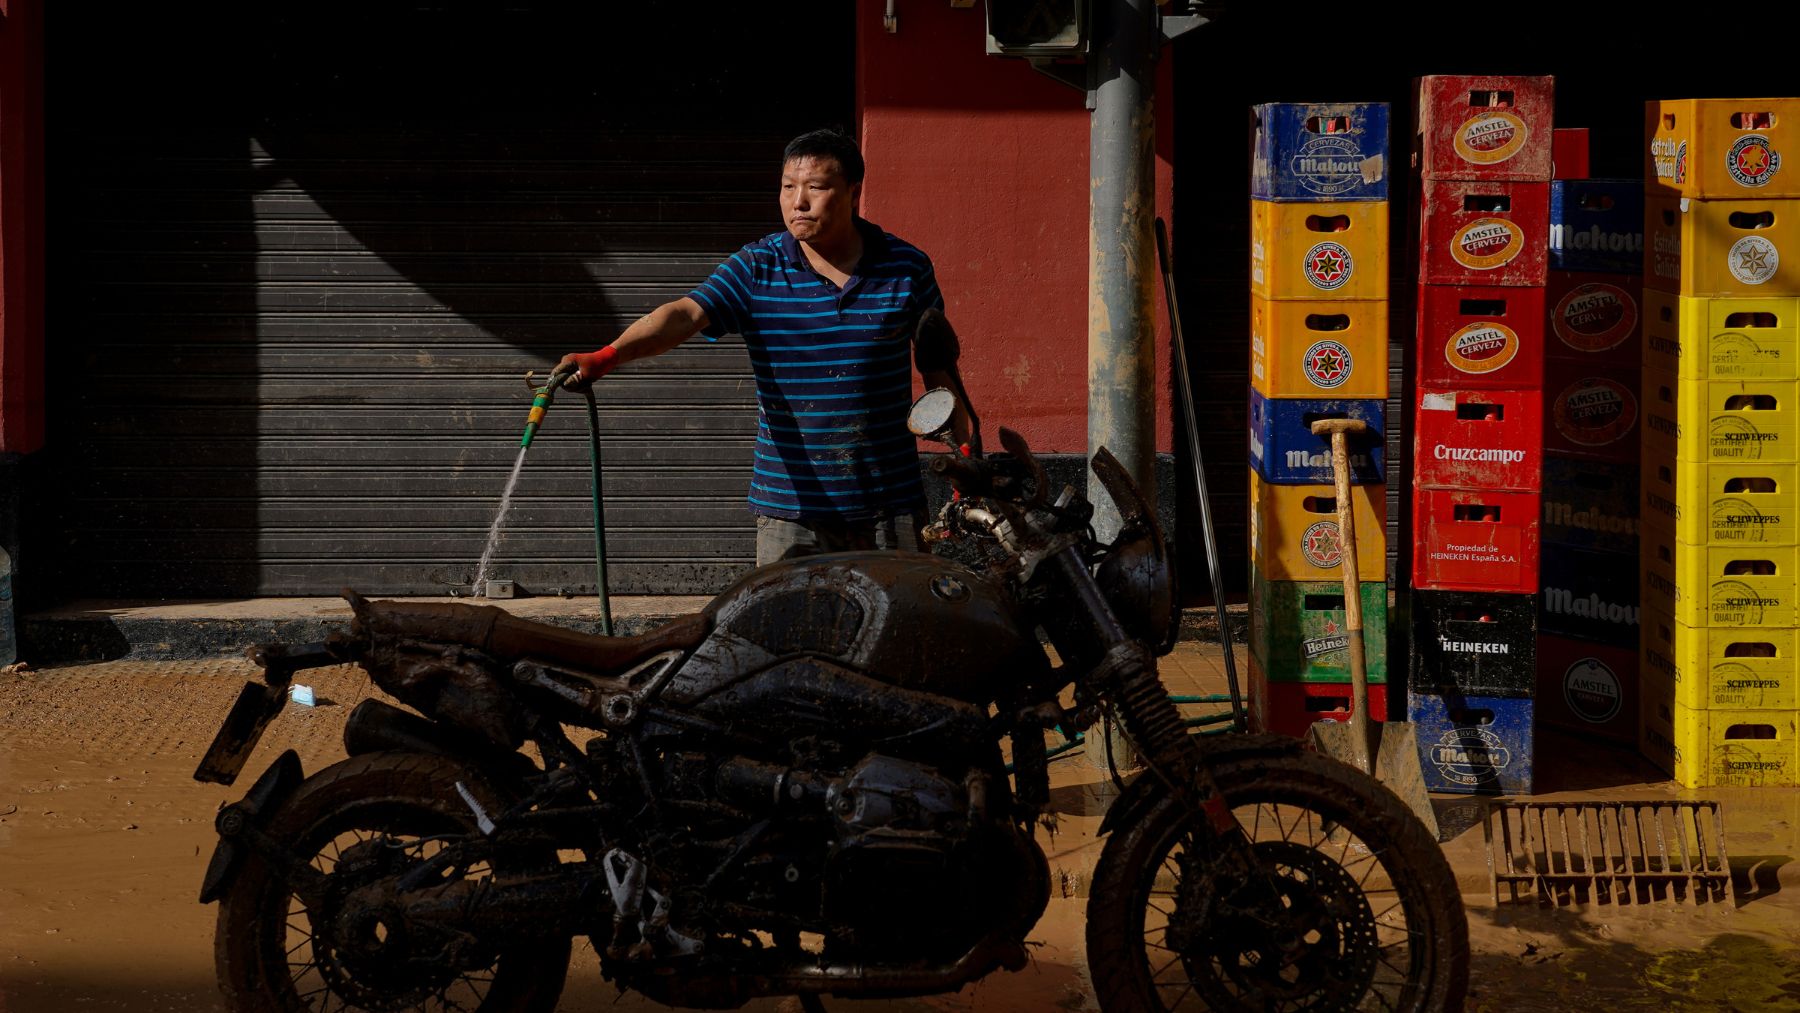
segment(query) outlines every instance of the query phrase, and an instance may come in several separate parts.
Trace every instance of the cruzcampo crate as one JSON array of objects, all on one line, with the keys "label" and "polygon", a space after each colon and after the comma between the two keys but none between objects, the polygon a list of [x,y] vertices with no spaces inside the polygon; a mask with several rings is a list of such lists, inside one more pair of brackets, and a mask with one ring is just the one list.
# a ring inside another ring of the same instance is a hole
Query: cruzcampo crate
[{"label": "cruzcampo crate", "polygon": [[1677,781],[1690,788],[1727,786],[1750,787],[1792,786],[1800,783],[1800,747],[1796,743],[1796,724],[1800,712],[1789,710],[1717,709],[1695,710],[1676,705],[1673,715],[1675,758],[1673,774]]},{"label": "cruzcampo crate", "polygon": [[1486,489],[1444,489],[1415,485],[1412,491],[1414,541],[1412,579],[1414,589],[1438,591],[1483,591],[1527,595],[1535,593],[1539,586],[1541,504],[1540,494]]},{"label": "cruzcampo crate", "polygon": [[1656,198],[1646,201],[1646,287],[1682,295],[1712,297],[1778,297],[1800,295],[1800,200],[1696,201]]},{"label": "cruzcampo crate", "polygon": [[1682,460],[1711,463],[1800,462],[1800,380],[1684,380],[1657,370],[1645,370],[1642,378],[1644,443]]},{"label": "cruzcampo crate", "polygon": [[1795,465],[1763,462],[1747,464],[1703,464],[1667,459],[1655,448],[1646,448],[1640,471],[1641,490],[1641,531],[1666,531],[1689,545],[1793,544],[1800,540],[1800,474]]},{"label": "cruzcampo crate", "polygon": [[1636,743],[1638,719],[1638,652],[1636,645],[1621,647],[1547,634],[1539,637],[1537,657],[1536,716],[1543,724],[1568,730],[1584,737],[1593,736],[1630,745]]},{"label": "cruzcampo crate", "polygon": [[1412,723],[1418,740],[1425,782],[1429,791],[1471,794],[1531,794],[1536,742],[1535,706],[1532,698],[1409,692],[1408,697],[1408,720]]},{"label": "cruzcampo crate", "polygon": [[1565,548],[1636,554],[1639,546],[1640,464],[1635,460],[1625,463],[1546,456],[1544,463],[1540,543],[1545,554]]},{"label": "cruzcampo crate", "polygon": [[1352,418],[1364,421],[1370,429],[1366,434],[1349,436],[1348,457],[1352,484],[1382,483],[1385,475],[1385,401],[1371,399],[1274,399],[1251,387],[1249,407],[1249,451],[1252,467],[1270,484],[1313,485],[1334,483],[1329,439],[1312,433],[1312,422],[1323,419]]},{"label": "cruzcampo crate", "polygon": [[1652,610],[1642,613],[1642,666],[1673,682],[1673,702],[1693,710],[1729,708],[1789,710],[1800,708],[1800,661],[1794,629],[1769,628],[1740,629],[1692,626],[1678,622],[1668,615]]},{"label": "cruzcampo crate", "polygon": [[1251,302],[1251,384],[1266,396],[1276,398],[1387,398],[1388,389],[1388,305],[1387,301],[1277,301],[1253,298]]},{"label": "cruzcampo crate", "polygon": [[1645,105],[1646,160],[1646,192],[1664,196],[1717,199],[1800,198],[1800,166],[1786,163],[1800,143],[1800,98],[1717,98],[1649,101]]},{"label": "cruzcampo crate", "polygon": [[1672,540],[1666,532],[1650,530],[1645,533],[1641,564],[1641,602],[1644,608],[1669,615],[1679,622],[1696,627],[1747,628],[1779,628],[1795,626],[1800,617],[1796,608],[1797,576],[1800,571],[1800,548],[1792,545],[1694,546]]},{"label": "cruzcampo crate", "polygon": [[[1296,582],[1267,580],[1253,568],[1251,577],[1250,650],[1257,655],[1266,678],[1275,682],[1346,682],[1351,678],[1343,582]],[[1361,583],[1365,665],[1371,682],[1387,682],[1387,588],[1384,582]]]},{"label": "cruzcampo crate", "polygon": [[1647,289],[1643,292],[1645,315],[1644,366],[1685,379],[1728,380],[1791,380],[1800,377],[1800,297],[1742,298],[1695,298]]},{"label": "cruzcampo crate", "polygon": [[1552,180],[1549,197],[1549,267],[1554,271],[1633,275],[1642,274],[1644,189],[1642,180]]},{"label": "cruzcampo crate", "polygon": [[1413,474],[1415,484],[1422,487],[1502,490],[1536,492],[1541,487],[1543,454],[1543,402],[1541,390],[1476,390],[1419,388],[1415,393]]},{"label": "cruzcampo crate", "polygon": [[1268,201],[1387,201],[1392,164],[1389,155],[1390,108],[1386,103],[1267,103],[1252,107],[1252,198]]},{"label": "cruzcampo crate", "polygon": [[1546,181],[1552,176],[1554,81],[1548,76],[1436,75],[1419,78],[1416,94],[1413,164],[1424,179]]},{"label": "cruzcampo crate", "polygon": [[[1249,470],[1251,560],[1269,580],[1314,581],[1341,580],[1342,544],[1340,538],[1334,486],[1273,485],[1264,483],[1253,468]],[[1358,574],[1361,581],[1381,583],[1386,577],[1385,485],[1361,485],[1352,487],[1354,521],[1356,525]]]},{"label": "cruzcampo crate", "polygon": [[1285,203],[1251,200],[1251,288],[1253,296],[1264,299],[1372,301],[1388,299],[1388,268],[1389,206],[1386,202],[1355,202]]}]

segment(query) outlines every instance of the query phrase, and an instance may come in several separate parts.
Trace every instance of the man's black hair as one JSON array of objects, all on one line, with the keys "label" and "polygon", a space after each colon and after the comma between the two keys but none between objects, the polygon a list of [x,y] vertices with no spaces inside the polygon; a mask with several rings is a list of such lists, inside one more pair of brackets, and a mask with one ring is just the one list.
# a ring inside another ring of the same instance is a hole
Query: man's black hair
[{"label": "man's black hair", "polygon": [[865,170],[864,161],[857,143],[848,134],[836,129],[826,128],[811,131],[794,138],[785,147],[782,162],[783,166],[798,158],[831,158],[836,160],[845,179],[853,185],[863,182]]}]

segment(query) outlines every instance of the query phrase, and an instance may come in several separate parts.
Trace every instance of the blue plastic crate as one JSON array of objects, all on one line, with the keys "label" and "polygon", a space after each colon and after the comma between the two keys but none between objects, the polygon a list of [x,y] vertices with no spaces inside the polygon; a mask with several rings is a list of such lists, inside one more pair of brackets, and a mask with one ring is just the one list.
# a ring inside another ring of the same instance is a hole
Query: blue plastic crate
[{"label": "blue plastic crate", "polygon": [[1316,436],[1309,430],[1313,418],[1354,418],[1367,422],[1370,433],[1350,438],[1349,452],[1352,484],[1379,484],[1385,481],[1384,401],[1375,400],[1342,399],[1338,400],[1269,398],[1251,388],[1249,411],[1249,450],[1252,466],[1267,483],[1286,485],[1331,485],[1334,481],[1328,438]]},{"label": "blue plastic crate", "polygon": [[1557,547],[1540,553],[1540,632],[1622,647],[1637,648],[1639,639],[1640,581],[1638,553],[1612,553]]},{"label": "blue plastic crate", "polygon": [[1534,700],[1530,699],[1414,693],[1408,695],[1408,719],[1415,726],[1425,784],[1430,791],[1472,794],[1518,795],[1532,793],[1535,746]]},{"label": "blue plastic crate", "polygon": [[1553,270],[1590,273],[1611,273],[1637,275],[1642,273],[1644,234],[1644,201],[1642,180],[1589,180],[1556,180],[1551,183],[1549,267]]},{"label": "blue plastic crate", "polygon": [[1381,201],[1389,198],[1388,180],[1393,168],[1389,154],[1389,106],[1384,103],[1268,103],[1253,107],[1252,197],[1270,201]]},{"label": "blue plastic crate", "polygon": [[1554,550],[1569,548],[1636,555],[1639,551],[1640,483],[1641,466],[1635,462],[1611,462],[1546,455],[1543,463],[1542,520],[1539,537],[1544,559]]}]

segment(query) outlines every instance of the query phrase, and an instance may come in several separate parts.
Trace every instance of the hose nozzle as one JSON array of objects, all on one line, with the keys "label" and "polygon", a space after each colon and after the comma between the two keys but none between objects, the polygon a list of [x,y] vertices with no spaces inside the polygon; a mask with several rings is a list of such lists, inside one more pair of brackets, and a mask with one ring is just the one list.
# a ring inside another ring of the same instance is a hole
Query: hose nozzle
[{"label": "hose nozzle", "polygon": [[[569,376],[573,374],[573,370],[560,370],[552,373],[547,384],[534,388],[534,395],[526,426],[521,439],[520,445],[522,449],[529,448],[543,420],[556,391]],[[534,384],[534,371],[528,371],[525,378],[528,387]]]}]

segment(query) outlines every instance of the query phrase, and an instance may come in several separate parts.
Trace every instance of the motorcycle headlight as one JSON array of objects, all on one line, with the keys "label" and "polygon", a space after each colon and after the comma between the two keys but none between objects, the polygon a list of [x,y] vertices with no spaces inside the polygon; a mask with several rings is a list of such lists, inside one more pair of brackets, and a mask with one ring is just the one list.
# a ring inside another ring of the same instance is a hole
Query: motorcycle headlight
[{"label": "motorcycle headlight", "polygon": [[1096,580],[1123,626],[1133,637],[1153,646],[1159,657],[1172,649],[1178,629],[1174,576],[1166,548],[1156,532],[1138,526],[1124,532],[1125,538],[1103,560],[1096,574]]}]

